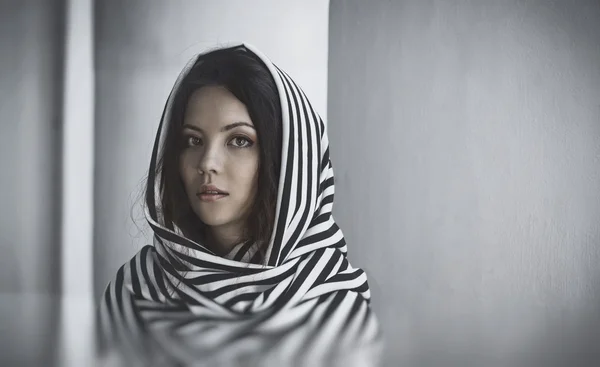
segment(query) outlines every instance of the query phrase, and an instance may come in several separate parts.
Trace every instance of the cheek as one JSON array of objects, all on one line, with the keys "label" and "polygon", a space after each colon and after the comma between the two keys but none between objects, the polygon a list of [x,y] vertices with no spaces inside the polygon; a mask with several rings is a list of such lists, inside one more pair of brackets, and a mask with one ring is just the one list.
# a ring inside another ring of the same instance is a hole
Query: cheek
[{"label": "cheek", "polygon": [[182,180],[186,189],[187,190],[190,185],[192,185],[195,178],[195,173],[194,175],[195,170],[193,166],[189,162],[190,158],[184,154],[180,157],[179,162],[179,173]]},{"label": "cheek", "polygon": [[251,189],[251,195],[253,198],[256,194],[258,190],[259,167],[259,165],[258,158],[257,158],[255,163],[252,167],[251,172],[248,173],[251,177],[250,181]]},{"label": "cheek", "polygon": [[236,181],[245,186],[245,192],[251,192],[255,190],[257,185],[258,177],[258,156],[251,156],[246,159],[241,160],[237,160],[233,166],[232,166]]},{"label": "cheek", "polygon": [[247,174],[251,182],[255,185],[258,180],[259,170],[259,161],[258,152],[254,158],[253,156],[252,162],[247,165]]}]

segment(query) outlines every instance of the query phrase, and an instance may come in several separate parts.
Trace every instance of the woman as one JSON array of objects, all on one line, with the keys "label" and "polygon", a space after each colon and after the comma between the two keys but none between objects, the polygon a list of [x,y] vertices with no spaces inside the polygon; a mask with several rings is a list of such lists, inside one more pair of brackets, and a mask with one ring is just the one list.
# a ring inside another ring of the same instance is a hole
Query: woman
[{"label": "woman", "polygon": [[159,126],[151,159],[146,194],[146,217],[154,233],[154,246],[145,246],[134,258],[119,269],[115,278],[107,287],[99,309],[99,332],[102,350],[135,351],[145,364],[162,358],[160,364],[187,365],[215,365],[219,363],[251,365],[349,365],[343,358],[366,358],[366,365],[374,365],[381,346],[379,326],[369,305],[370,295],[365,273],[347,262],[345,239],[331,214],[334,194],[334,179],[329,154],[326,126],[313,109],[303,92],[288,75],[252,46],[245,44],[216,50],[194,57],[180,75],[169,97]]}]

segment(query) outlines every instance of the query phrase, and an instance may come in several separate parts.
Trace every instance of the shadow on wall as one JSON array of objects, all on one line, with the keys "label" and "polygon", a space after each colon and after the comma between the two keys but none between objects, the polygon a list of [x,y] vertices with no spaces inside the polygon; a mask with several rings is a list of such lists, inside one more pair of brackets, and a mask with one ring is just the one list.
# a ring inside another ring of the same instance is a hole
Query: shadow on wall
[{"label": "shadow on wall", "polygon": [[542,366],[553,367],[576,366],[600,366],[600,296],[600,271],[596,276],[598,287],[590,291],[586,300],[582,304],[586,306],[578,310],[565,311],[550,320],[540,328],[536,336],[530,345],[525,345],[521,352],[517,354],[516,359],[523,366]]},{"label": "shadow on wall", "polygon": [[63,110],[62,106],[65,33],[65,0],[35,1],[0,1],[0,165],[2,172],[0,183],[0,200],[3,209],[0,215],[0,292],[36,292],[57,294],[61,292],[61,252],[60,239],[61,217],[61,151]]}]

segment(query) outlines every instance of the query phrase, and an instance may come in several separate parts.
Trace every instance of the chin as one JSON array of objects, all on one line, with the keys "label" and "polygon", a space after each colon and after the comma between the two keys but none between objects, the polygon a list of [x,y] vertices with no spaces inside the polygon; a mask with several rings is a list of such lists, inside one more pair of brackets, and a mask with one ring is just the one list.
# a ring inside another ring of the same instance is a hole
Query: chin
[{"label": "chin", "polygon": [[220,213],[213,211],[203,210],[195,207],[195,212],[197,217],[206,225],[212,227],[224,225],[230,222],[234,219],[233,216],[224,213]]},{"label": "chin", "polygon": [[224,220],[217,220],[214,218],[208,218],[211,220],[206,220],[206,218],[201,218],[202,223],[209,227],[217,227],[225,225],[229,223],[230,223],[230,221]]}]

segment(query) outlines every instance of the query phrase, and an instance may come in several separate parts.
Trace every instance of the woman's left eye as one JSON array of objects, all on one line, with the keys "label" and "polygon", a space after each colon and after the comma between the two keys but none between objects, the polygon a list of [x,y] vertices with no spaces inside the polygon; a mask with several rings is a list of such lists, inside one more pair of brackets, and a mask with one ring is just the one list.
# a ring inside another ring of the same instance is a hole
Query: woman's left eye
[{"label": "woman's left eye", "polygon": [[244,137],[236,137],[232,139],[230,143],[234,146],[238,148],[244,148],[248,147],[252,145],[252,141]]}]

